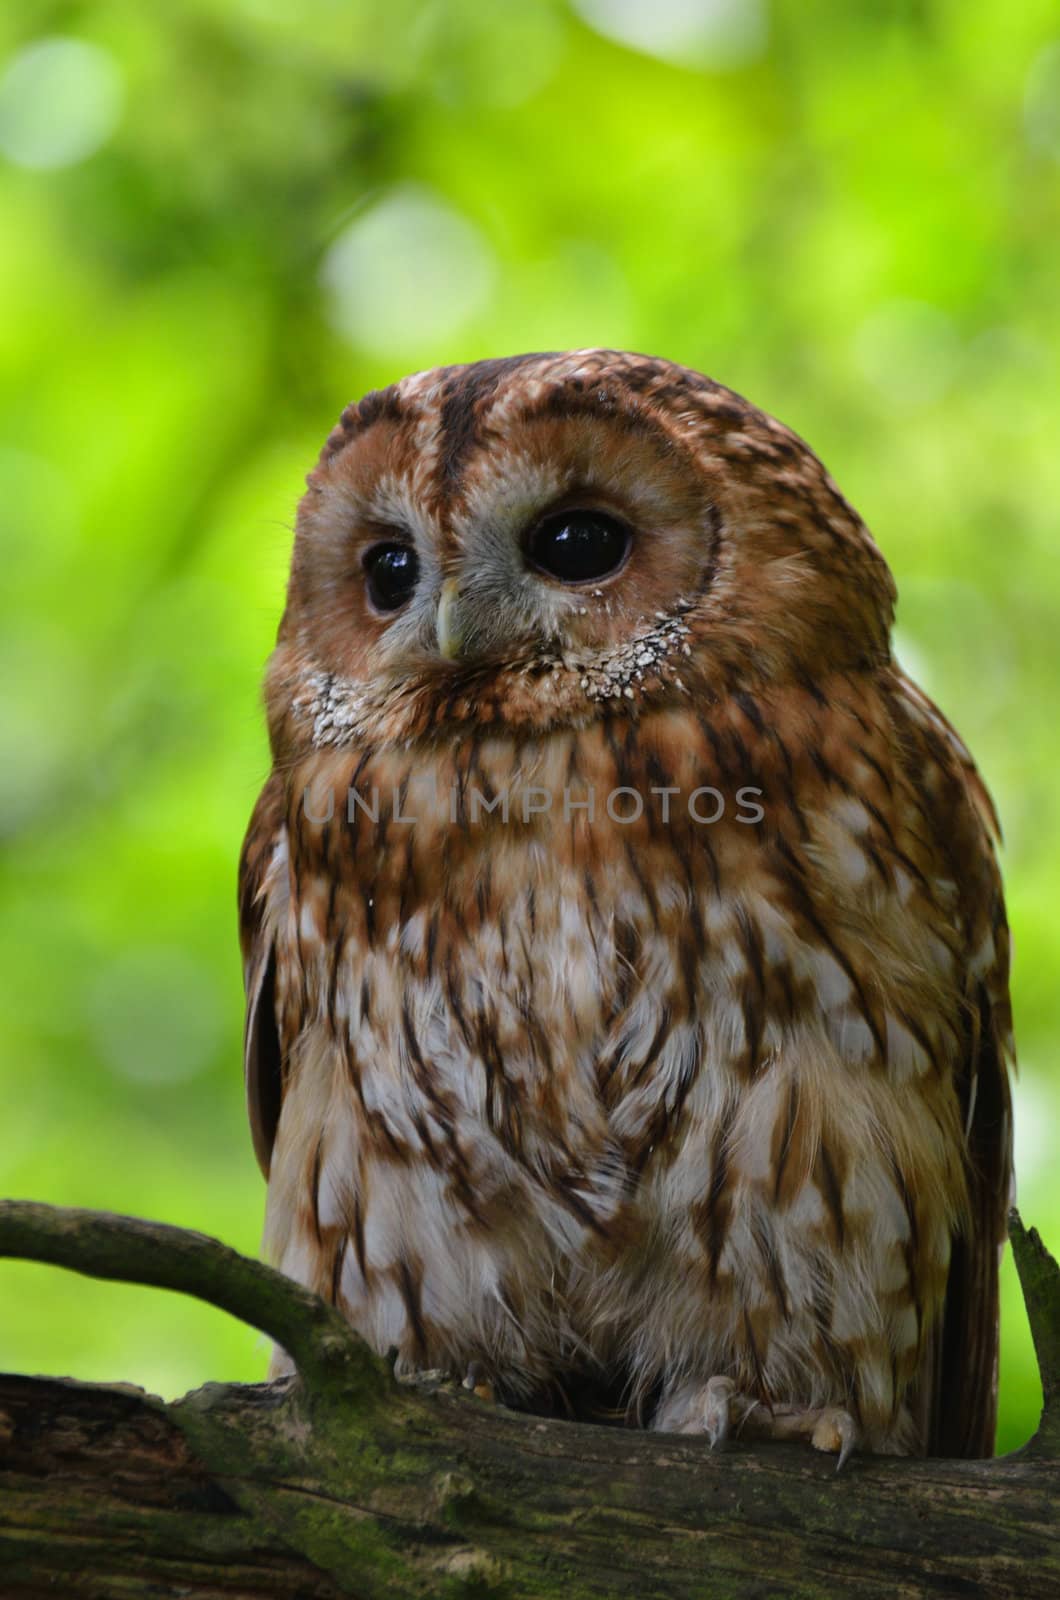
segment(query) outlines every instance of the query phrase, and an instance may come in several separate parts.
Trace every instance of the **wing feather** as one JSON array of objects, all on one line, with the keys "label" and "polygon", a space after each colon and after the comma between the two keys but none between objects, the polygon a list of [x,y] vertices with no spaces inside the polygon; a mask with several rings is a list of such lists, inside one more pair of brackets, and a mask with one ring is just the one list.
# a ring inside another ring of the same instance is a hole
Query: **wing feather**
[{"label": "wing feather", "polygon": [[953,878],[960,884],[968,933],[965,1037],[955,1076],[964,1127],[968,1205],[965,1223],[953,1239],[944,1307],[926,1351],[919,1384],[918,1409],[928,1455],[977,1458],[993,1455],[996,1426],[999,1331],[999,1269],[1013,1192],[1010,1068],[1014,1067],[1009,994],[1009,935],[995,850],[1000,831],[994,806],[969,752],[953,727],[926,695],[902,676],[904,699],[929,739],[929,757],[959,775],[964,814],[936,818],[935,836],[949,845]]},{"label": "wing feather", "polygon": [[239,869],[239,914],[246,1000],[244,1062],[247,1105],[256,1157],[264,1175],[268,1176],[283,1094],[283,1061],[276,1005],[276,924],[288,904],[286,820],[282,779],[275,772],[265,785],[253,813],[244,842]]}]

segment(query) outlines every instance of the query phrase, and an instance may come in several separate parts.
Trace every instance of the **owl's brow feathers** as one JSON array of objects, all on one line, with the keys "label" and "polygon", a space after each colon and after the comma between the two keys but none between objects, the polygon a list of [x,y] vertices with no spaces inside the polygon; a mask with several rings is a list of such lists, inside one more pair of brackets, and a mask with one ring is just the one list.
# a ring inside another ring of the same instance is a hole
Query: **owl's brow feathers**
[{"label": "owl's brow feathers", "polygon": [[672,402],[679,389],[686,403],[691,389],[717,400],[709,409],[720,425],[737,426],[753,414],[747,403],[734,393],[690,370],[680,369],[684,380],[679,386],[670,363],[650,358],[597,350],[570,354],[542,353],[492,359],[413,376],[383,390],[373,391],[346,407],[324,445],[320,463],[329,462],[354,439],[380,420],[398,424],[412,419],[425,397],[424,379],[432,380],[428,396],[439,411],[439,444],[436,477],[438,497],[450,500],[461,493],[466,466],[473,453],[490,441],[492,407],[506,381],[523,371],[529,380],[518,415],[520,421],[569,419],[578,415],[606,417],[610,423],[638,433],[653,432],[667,453],[672,453],[676,443],[673,432],[647,406]]},{"label": "owl's brow feathers", "polygon": [[711,456],[733,483],[768,485],[775,525],[813,527],[815,565],[838,576],[853,560],[863,571],[864,582],[879,588],[893,605],[893,579],[858,517],[809,447],[791,430],[729,388],[700,373],[659,358],[604,349],[533,353],[420,372],[348,405],[325,442],[318,465],[322,470],[355,439],[380,421],[396,426],[438,416],[430,443],[432,466],[422,487],[437,510],[462,499],[469,460],[516,422],[565,421],[582,416],[607,419],[609,427],[654,437],[664,458],[689,451],[693,458],[707,445]]}]

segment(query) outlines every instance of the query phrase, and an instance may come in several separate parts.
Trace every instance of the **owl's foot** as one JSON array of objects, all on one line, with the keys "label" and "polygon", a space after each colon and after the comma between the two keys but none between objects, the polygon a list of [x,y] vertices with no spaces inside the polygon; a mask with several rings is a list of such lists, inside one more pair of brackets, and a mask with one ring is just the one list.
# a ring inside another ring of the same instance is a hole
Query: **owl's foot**
[{"label": "owl's foot", "polygon": [[732,1379],[720,1375],[710,1378],[705,1385],[684,1388],[662,1402],[652,1422],[652,1428],[657,1431],[688,1433],[706,1432],[712,1449],[741,1434],[755,1412],[767,1410],[759,1401],[740,1392]]},{"label": "owl's foot", "polygon": [[477,1398],[492,1403],[496,1398],[494,1385],[487,1375],[481,1361],[471,1360],[463,1377],[450,1368],[420,1368],[404,1367],[400,1361],[395,1364],[394,1371],[397,1381],[405,1385],[430,1390],[455,1384],[473,1393]]},{"label": "owl's foot", "polygon": [[761,1409],[759,1402],[740,1392],[731,1378],[716,1376],[709,1380],[703,1392],[702,1426],[708,1437],[712,1449],[724,1444],[731,1436],[739,1436],[757,1409]]},{"label": "owl's foot", "polygon": [[852,1415],[842,1407],[809,1408],[788,1404],[767,1404],[738,1390],[732,1378],[715,1375],[703,1385],[683,1389],[662,1402],[651,1426],[658,1431],[707,1434],[712,1450],[735,1437],[783,1440],[805,1438],[817,1450],[838,1455],[836,1471],[840,1471],[859,1440],[859,1429]]},{"label": "owl's foot", "polygon": [[808,1438],[814,1449],[838,1455],[836,1471],[840,1471],[859,1441],[859,1429],[852,1415],[843,1408],[836,1406],[815,1409],[790,1406],[773,1407],[771,1422],[764,1436],[776,1439]]}]

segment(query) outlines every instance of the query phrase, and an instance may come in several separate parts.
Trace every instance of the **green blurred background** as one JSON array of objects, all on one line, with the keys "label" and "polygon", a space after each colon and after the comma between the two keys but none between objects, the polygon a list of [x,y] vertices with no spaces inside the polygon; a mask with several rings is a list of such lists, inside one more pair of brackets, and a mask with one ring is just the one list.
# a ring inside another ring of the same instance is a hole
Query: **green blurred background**
[{"label": "green blurred background", "polygon": [[[411,369],[527,349],[606,344],[664,354],[724,379],[807,435],[873,528],[899,579],[899,654],[967,736],[1000,805],[1016,956],[1018,1166],[1023,1214],[1060,1246],[1060,1198],[1052,1150],[1060,1093],[1060,726],[1058,231],[1060,224],[1060,16],[1051,0],[834,0],[378,0],[184,0],[161,8],[127,0],[81,5],[25,0],[0,12],[0,893],[0,1193],[124,1210],[199,1228],[255,1252],[264,1197],[243,1114],[234,880],[241,834],[268,763],[257,687],[280,613],[294,510],[304,474],[344,402]],[[0,1368],[136,1381],[170,1396],[205,1380],[260,1377],[264,1343],[224,1316],[172,1295],[94,1283],[30,1264],[0,1263]],[[1040,1394],[1014,1274],[1006,1263],[1001,1446],[1022,1442],[1036,1422]]]}]

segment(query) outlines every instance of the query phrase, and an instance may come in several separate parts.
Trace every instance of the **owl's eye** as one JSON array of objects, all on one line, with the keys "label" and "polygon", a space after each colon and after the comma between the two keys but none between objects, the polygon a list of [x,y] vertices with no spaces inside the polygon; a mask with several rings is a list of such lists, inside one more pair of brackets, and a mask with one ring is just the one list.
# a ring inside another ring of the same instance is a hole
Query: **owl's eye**
[{"label": "owl's eye", "polygon": [[363,562],[369,599],[379,612],[391,612],[399,609],[412,597],[419,575],[419,564],[416,552],[407,545],[396,543],[382,543],[374,546],[366,552]]},{"label": "owl's eye", "polygon": [[618,570],[626,560],[632,542],[628,528],[615,518],[596,510],[572,510],[549,515],[533,530],[526,550],[531,562],[543,572],[566,583],[578,583],[601,579]]}]

